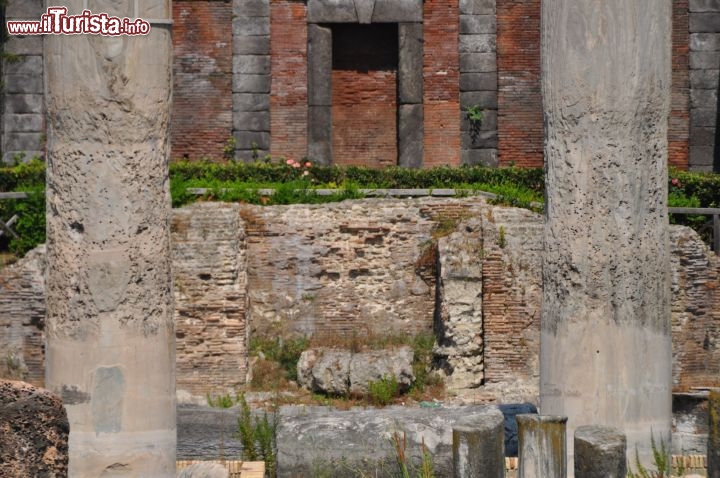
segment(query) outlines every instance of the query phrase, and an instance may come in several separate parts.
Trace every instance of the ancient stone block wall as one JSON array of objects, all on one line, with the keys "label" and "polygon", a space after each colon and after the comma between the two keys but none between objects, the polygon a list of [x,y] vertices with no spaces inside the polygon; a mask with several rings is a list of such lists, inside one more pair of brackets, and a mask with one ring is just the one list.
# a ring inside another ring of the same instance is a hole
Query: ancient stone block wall
[{"label": "ancient stone block wall", "polygon": [[[459,3],[460,17],[459,43],[460,59],[460,76],[461,128],[462,164],[494,166],[498,164],[498,141],[497,130],[498,96],[497,39],[496,5],[494,0],[464,0]],[[479,122],[468,120],[468,108],[479,108],[482,112],[482,118]]]},{"label": "ancient stone block wall", "polygon": [[[1,72],[3,89],[2,112],[2,135],[0,148],[3,162],[13,162],[16,155],[24,156],[26,160],[36,156],[44,157],[45,122],[44,117],[44,89],[43,40],[42,36],[15,36],[9,38],[4,48],[5,52],[17,56],[14,61],[3,60]],[[38,20],[45,11],[43,0],[24,0],[11,2],[5,8],[5,21],[18,20]]]},{"label": "ancient stone block wall", "polygon": [[[270,62],[270,0],[232,0],[232,33],[233,73],[232,87],[233,105],[233,136],[236,141],[236,159],[251,160],[262,157],[269,152],[270,146]],[[282,25],[278,25],[277,33],[281,35],[288,34],[292,35],[293,31],[286,32]]]},{"label": "ancient stone block wall", "polygon": [[232,34],[231,24],[232,4],[222,1],[212,1],[174,0],[173,5],[173,74],[172,159],[192,159],[209,158],[220,161],[223,157],[223,149],[232,133],[232,97],[230,93],[233,79]]},{"label": "ancient stone block wall", "polygon": [[689,0],[689,13],[690,49],[689,58],[691,95],[690,96],[690,165],[692,169],[705,171],[710,170],[720,171],[720,147],[717,143],[718,139],[718,92],[720,88],[718,73],[720,69],[720,0]]}]

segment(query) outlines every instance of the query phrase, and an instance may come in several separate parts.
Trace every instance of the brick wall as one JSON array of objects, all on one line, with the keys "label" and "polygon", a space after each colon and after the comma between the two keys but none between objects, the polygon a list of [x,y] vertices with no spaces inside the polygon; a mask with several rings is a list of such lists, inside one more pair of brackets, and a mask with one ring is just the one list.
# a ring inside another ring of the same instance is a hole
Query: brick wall
[{"label": "brick wall", "polygon": [[524,167],[542,167],[544,162],[543,153],[544,138],[540,81],[540,0],[497,0],[497,51],[498,73],[498,153],[500,165],[513,164]]},{"label": "brick wall", "polygon": [[174,49],[173,68],[172,154],[174,160],[186,158],[192,159],[207,158],[218,160],[223,159],[223,149],[232,132],[232,4],[224,1],[208,1],[174,0],[173,5],[173,45]]},{"label": "brick wall", "polygon": [[295,159],[301,159],[307,155],[307,38],[306,7],[305,3],[285,0],[271,1],[270,10],[271,83],[270,106],[271,136],[270,152],[274,156],[282,156]]},{"label": "brick wall", "polygon": [[[543,149],[544,139],[540,74],[540,0],[497,0],[497,13],[498,97],[498,153],[501,166],[513,163],[518,166],[540,167],[544,164]],[[689,110],[688,49],[688,0],[673,0],[672,107],[668,136],[669,146],[669,164],[676,167],[688,168]]]},{"label": "brick wall", "polygon": [[248,274],[252,327],[251,334],[269,337],[324,334],[350,337],[354,334],[414,333],[432,330],[435,282],[427,283],[415,273],[415,264],[424,241],[428,240],[435,222],[418,211],[428,201],[407,201],[379,200],[346,202],[319,206],[308,205],[259,207],[247,205],[242,208],[248,240]]},{"label": "brick wall", "polygon": [[426,0],[423,5],[424,57],[423,73],[424,79],[424,168],[442,165],[456,166],[460,164],[460,129],[459,82],[459,9],[458,0]]},{"label": "brick wall", "polygon": [[247,356],[247,333],[248,327],[247,306],[247,261],[245,236],[237,204],[198,203],[174,211],[171,222],[172,240],[173,285],[175,300],[176,347],[176,381],[178,391],[199,395],[234,392],[244,383],[248,369]]},{"label": "brick wall", "polygon": [[525,399],[537,392],[539,369],[541,283],[541,263],[543,222],[541,217],[528,211],[519,209],[495,208],[484,225],[483,238],[484,259],[483,264],[483,311],[485,346],[485,373],[487,388],[494,389],[503,396],[516,394],[515,399]]},{"label": "brick wall", "polygon": [[673,366],[673,390],[686,392],[691,391],[691,387],[704,386],[720,386],[720,256],[709,252],[704,244],[698,241],[694,233],[686,228],[670,227],[671,256],[672,326]]},{"label": "brick wall", "polygon": [[668,162],[671,166],[687,170],[689,163],[689,115],[690,111],[689,104],[690,99],[689,82],[689,36],[688,31],[689,27],[688,0],[673,0],[672,65],[671,106],[668,135],[668,143],[669,153]]},{"label": "brick wall", "polygon": [[333,165],[359,165],[373,167],[383,167],[397,165],[397,132],[396,71],[392,70],[363,72],[344,70],[334,70],[332,75],[333,91],[332,121],[333,125]]},{"label": "brick wall", "polygon": [[0,378],[23,380],[38,386],[44,386],[44,327],[46,312],[44,292],[45,248],[42,247],[29,252],[18,264],[3,268],[0,277]]},{"label": "brick wall", "polygon": [[378,167],[397,165],[397,95],[398,33],[395,25],[387,24],[369,25],[337,25],[333,27],[332,115],[333,151],[333,163],[339,165],[359,165]]},{"label": "brick wall", "polygon": [[[487,206],[480,199],[426,199],[364,200],[325,205],[261,206],[202,203],[173,211],[173,265],[176,302],[178,389],[197,394],[231,388],[245,381],[247,336],[346,335],[405,333],[434,330],[440,333],[440,354],[451,367],[458,363],[475,371],[451,382],[471,399],[498,401],[536,400],[538,394],[542,234],[542,217],[522,209]],[[720,259],[688,228],[673,226],[670,233],[672,293],[673,385],[675,391],[720,384]],[[43,251],[32,251],[29,257],[0,273],[0,350],[18,357],[32,383],[43,384]],[[436,296],[436,271],[432,257],[423,259],[436,224],[470,217],[441,246],[439,261],[444,272],[441,296]],[[466,348],[467,341],[452,339],[459,329],[475,340],[477,347]],[[475,373],[485,376],[480,387]]]}]

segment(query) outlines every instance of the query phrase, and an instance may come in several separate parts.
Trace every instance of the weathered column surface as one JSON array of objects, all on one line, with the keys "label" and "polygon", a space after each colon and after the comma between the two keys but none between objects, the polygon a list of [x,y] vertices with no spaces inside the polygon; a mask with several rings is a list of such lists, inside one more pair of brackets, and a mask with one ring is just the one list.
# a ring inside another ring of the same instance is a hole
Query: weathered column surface
[{"label": "weathered column surface", "polygon": [[489,408],[481,414],[469,417],[453,426],[453,477],[458,478],[505,478],[504,442],[504,418],[499,409]]},{"label": "weathered column surface", "polygon": [[567,417],[530,414],[522,414],[516,416],[518,427],[518,438],[519,444],[518,455],[519,461],[518,478],[566,478],[567,472],[566,451],[567,453],[566,430]]},{"label": "weathered column surface", "polygon": [[575,427],[592,424],[617,427],[627,434],[628,448],[634,451],[637,443],[642,457],[648,457],[651,430],[667,440],[671,418],[671,364],[667,198],[667,133],[671,74],[671,0],[547,0],[542,2],[542,86],[546,132],[546,212],[541,339],[541,413],[568,416],[569,448]]},{"label": "weathered column surface", "polygon": [[575,478],[625,478],[627,473],[626,437],[616,429],[607,427],[593,426],[583,426],[576,429],[574,437],[575,465]]},{"label": "weathered column surface", "polygon": [[[171,38],[168,26],[153,25],[149,35],[105,37],[90,35],[48,36],[46,40],[46,84],[48,130],[47,161],[47,387],[60,395],[66,407],[70,424],[69,464],[71,477],[126,476],[175,477],[175,439],[174,338],[169,245],[169,199],[168,174],[171,61]],[[122,18],[170,19],[170,0],[116,1],[91,1],[92,11]],[[83,0],[64,1],[70,15],[81,13]]]}]

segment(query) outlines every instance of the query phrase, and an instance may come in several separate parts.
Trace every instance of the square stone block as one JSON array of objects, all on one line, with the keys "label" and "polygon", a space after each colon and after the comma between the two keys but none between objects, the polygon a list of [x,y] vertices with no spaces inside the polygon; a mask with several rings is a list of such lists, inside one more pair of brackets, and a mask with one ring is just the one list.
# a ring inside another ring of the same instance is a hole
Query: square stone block
[{"label": "square stone block", "polygon": [[497,72],[497,64],[496,53],[460,53],[460,72]]},{"label": "square stone block", "polygon": [[233,36],[233,55],[269,55],[270,51],[270,36]]},{"label": "square stone block", "polygon": [[495,34],[497,29],[496,16],[494,15],[460,15],[460,34]]},{"label": "square stone block", "polygon": [[720,11],[716,12],[690,13],[689,28],[690,33],[706,32],[711,33],[715,33],[720,31]]},{"label": "square stone block", "polygon": [[244,131],[234,131],[233,134],[237,144],[237,148],[243,150],[252,150],[254,145],[257,149],[269,150],[270,146],[270,132]]},{"label": "square stone block", "polygon": [[689,59],[690,69],[716,69],[720,61],[720,51],[701,51],[699,52],[690,52]]},{"label": "square stone block", "polygon": [[270,75],[246,74],[237,74],[233,76],[233,93],[270,93],[271,82]]},{"label": "square stone block", "polygon": [[461,151],[461,165],[475,166],[478,165],[489,167],[498,167],[498,158],[497,149],[465,149]]},{"label": "square stone block", "polygon": [[270,74],[270,57],[267,55],[235,55],[233,58],[233,75],[242,74],[260,74],[265,75]]},{"label": "square stone block", "polygon": [[332,111],[331,106],[310,106],[308,109],[308,157],[314,162],[321,165],[330,165],[332,160]]},{"label": "square stone block", "polygon": [[270,94],[239,93],[233,94],[233,112],[269,111],[270,103]]},{"label": "square stone block", "polygon": [[372,21],[379,23],[410,22],[422,22],[423,18],[423,0],[375,0],[375,4],[372,16]]},{"label": "square stone block", "polygon": [[716,51],[720,50],[720,33],[692,33],[690,36],[690,51]]},{"label": "square stone block", "polygon": [[238,16],[232,19],[233,36],[257,36],[270,35],[270,22],[268,17],[252,17]]},{"label": "square stone block", "polygon": [[459,53],[491,53],[496,51],[496,34],[479,34],[463,35],[465,34],[459,36]]},{"label": "square stone block", "polygon": [[232,12],[234,16],[251,17],[269,17],[270,11],[268,0],[233,0]]},{"label": "square stone block", "polygon": [[496,0],[460,0],[459,5],[459,9],[461,14],[490,15],[494,15],[496,12]]},{"label": "square stone block", "polygon": [[253,131],[266,132],[270,131],[270,113],[267,111],[260,111],[256,112],[233,112],[233,129],[237,131],[245,130],[246,131]]},{"label": "square stone block", "polygon": [[308,0],[307,5],[307,18],[309,23],[356,23],[358,20],[353,0]]},{"label": "square stone block", "polygon": [[498,97],[497,92],[489,91],[480,91],[478,92],[460,92],[460,101],[462,106],[472,106],[477,105],[484,109],[498,109]]},{"label": "square stone block", "polygon": [[43,110],[44,94],[7,94],[5,97],[5,113],[11,113],[22,114],[35,113],[42,114]]}]

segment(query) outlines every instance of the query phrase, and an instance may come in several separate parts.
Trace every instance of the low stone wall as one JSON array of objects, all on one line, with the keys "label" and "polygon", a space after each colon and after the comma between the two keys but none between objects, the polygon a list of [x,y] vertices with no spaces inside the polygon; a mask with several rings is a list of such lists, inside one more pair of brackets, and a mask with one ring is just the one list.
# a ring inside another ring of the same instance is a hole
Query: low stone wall
[{"label": "low stone wall", "polygon": [[[481,198],[425,199],[367,199],[327,205],[262,206],[201,203],[174,210],[172,235],[177,327],[178,390],[194,395],[232,389],[246,380],[248,335],[268,338],[313,335],[345,338],[435,331],[438,338],[437,357],[451,389],[470,401],[537,402],[541,275],[540,270],[542,217],[526,210],[487,205]],[[720,261],[689,228],[671,227],[672,277],[673,376],[675,392],[716,385],[720,376]],[[25,379],[41,386],[43,379],[42,334],[44,313],[42,249],[35,250],[18,264],[0,270],[0,344],[7,345]]]},{"label": "low stone wall", "polygon": [[489,408],[494,408],[499,416],[500,411],[491,406],[470,406],[454,408],[420,409],[393,407],[382,409],[358,409],[342,412],[324,407],[281,407],[277,432],[278,478],[328,476],[340,478],[358,476],[360,471],[369,476],[388,477],[397,476],[397,466],[392,439],[396,432],[401,442],[405,441],[407,461],[412,466],[417,467],[421,460],[422,446],[425,445],[433,460],[433,470],[436,476],[452,476],[452,449],[453,437],[452,428],[460,419],[483,413]]}]

